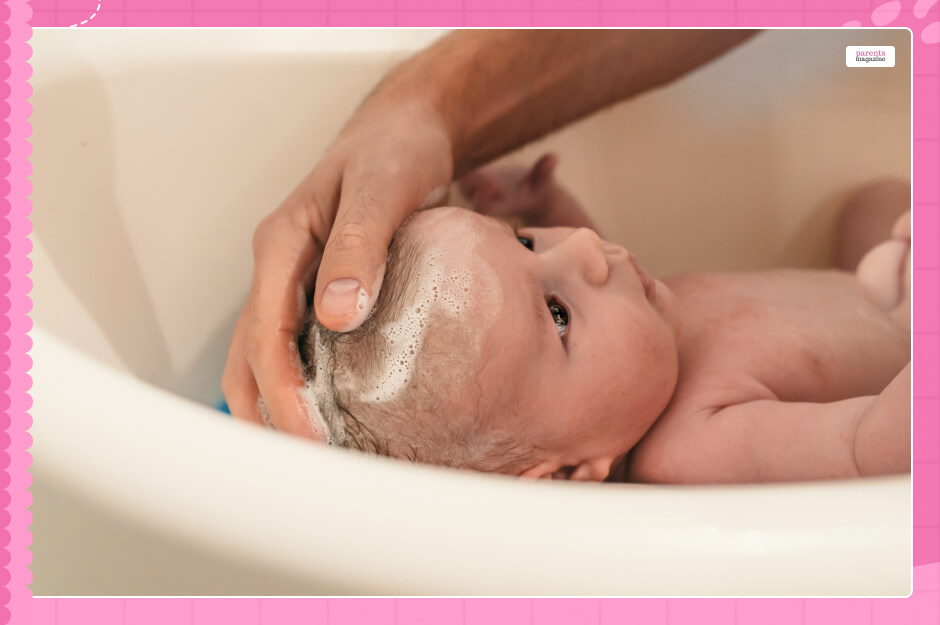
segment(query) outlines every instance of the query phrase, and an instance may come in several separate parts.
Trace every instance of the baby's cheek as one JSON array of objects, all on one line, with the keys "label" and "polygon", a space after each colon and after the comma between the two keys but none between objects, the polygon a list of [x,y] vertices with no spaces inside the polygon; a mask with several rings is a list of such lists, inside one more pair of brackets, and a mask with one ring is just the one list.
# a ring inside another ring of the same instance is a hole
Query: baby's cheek
[{"label": "baby's cheek", "polygon": [[671,326],[659,318],[652,321],[641,333],[642,341],[636,348],[632,355],[632,375],[628,383],[633,390],[634,404],[631,411],[640,419],[655,419],[662,413],[672,396],[678,377],[678,353],[675,333]]}]

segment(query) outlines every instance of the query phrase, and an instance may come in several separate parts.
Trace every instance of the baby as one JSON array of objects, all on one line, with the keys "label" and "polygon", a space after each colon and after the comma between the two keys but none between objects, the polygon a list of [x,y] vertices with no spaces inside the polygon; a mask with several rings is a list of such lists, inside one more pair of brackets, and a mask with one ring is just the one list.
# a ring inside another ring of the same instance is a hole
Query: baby
[{"label": "baby", "polygon": [[[332,444],[421,462],[536,478],[681,483],[721,483],[836,478],[910,471],[910,213],[896,223],[893,238],[867,253],[857,272],[790,270],[729,274],[691,274],[660,281],[649,275],[626,249],[601,239],[578,204],[551,179],[555,158],[548,155],[530,169],[484,169],[466,178],[462,186],[478,212],[451,207],[421,211],[403,224],[389,248],[384,287],[368,320],[351,334],[334,333],[317,324],[311,312],[302,342],[310,410]],[[516,229],[483,213],[520,219],[531,227]],[[854,211],[873,210],[863,196]]]}]

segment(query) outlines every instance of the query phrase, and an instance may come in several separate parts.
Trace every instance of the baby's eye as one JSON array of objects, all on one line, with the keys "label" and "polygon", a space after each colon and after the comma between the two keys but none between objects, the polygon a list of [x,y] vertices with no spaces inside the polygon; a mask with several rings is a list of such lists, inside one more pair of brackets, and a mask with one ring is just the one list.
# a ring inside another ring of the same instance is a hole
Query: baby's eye
[{"label": "baby's eye", "polygon": [[534,251],[534,244],[533,240],[527,237],[521,236],[517,236],[517,239],[523,246],[532,251]]},{"label": "baby's eye", "polygon": [[554,300],[549,300],[548,306],[560,338],[564,338],[568,332],[569,326],[569,315],[567,309],[556,301]]}]

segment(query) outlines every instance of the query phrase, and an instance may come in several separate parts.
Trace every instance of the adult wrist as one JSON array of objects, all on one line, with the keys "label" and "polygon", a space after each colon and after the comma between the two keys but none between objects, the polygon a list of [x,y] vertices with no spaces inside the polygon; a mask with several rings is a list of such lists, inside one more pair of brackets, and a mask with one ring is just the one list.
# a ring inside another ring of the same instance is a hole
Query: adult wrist
[{"label": "adult wrist", "polygon": [[410,107],[427,117],[428,123],[438,124],[451,147],[451,154],[455,177],[466,173],[473,167],[468,161],[468,149],[474,139],[475,128],[471,126],[483,112],[473,108],[469,101],[473,94],[473,86],[468,83],[468,77],[479,58],[481,50],[487,49],[486,41],[492,34],[484,32],[464,31],[449,35],[392,71],[375,90],[374,97],[392,106]]}]

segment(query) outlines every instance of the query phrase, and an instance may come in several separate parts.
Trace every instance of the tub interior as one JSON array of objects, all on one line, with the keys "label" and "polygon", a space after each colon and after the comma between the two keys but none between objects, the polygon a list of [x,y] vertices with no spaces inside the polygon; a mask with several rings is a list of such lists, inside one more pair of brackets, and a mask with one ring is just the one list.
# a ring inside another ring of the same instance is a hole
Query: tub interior
[{"label": "tub interior", "polygon": [[[416,483],[485,497],[495,488],[506,503],[536,487],[536,495],[628,514],[620,495],[653,496],[652,511],[677,490],[585,488],[581,496],[561,485],[533,485],[407,466],[320,449],[224,420],[205,408],[222,398],[219,384],[231,333],[250,286],[252,230],[313,166],[361,98],[395,64],[442,34],[438,31],[178,30],[35,30],[33,41],[33,319],[36,329],[35,413],[36,594],[117,593],[229,594],[258,588],[270,593],[441,591],[459,595],[464,587],[496,594],[560,589],[550,584],[462,586],[459,573],[435,586],[431,563],[408,583],[386,576],[360,582],[353,564],[318,569],[313,556],[299,559],[288,543],[265,550],[231,546],[277,517],[260,515],[216,544],[197,513],[212,502],[186,494],[202,478],[219,510],[236,487],[218,480],[205,464],[235,462],[250,448],[261,458],[327,472],[342,464],[351,476],[339,498],[368,499],[378,471],[387,487],[409,499]],[[528,163],[550,149],[560,156],[558,175],[595,217],[607,238],[623,244],[658,276],[693,270],[748,270],[775,266],[828,267],[836,208],[856,187],[884,176],[910,177],[910,33],[906,30],[854,31],[769,31],[680,81],[611,108],[506,157]],[[874,527],[888,537],[874,551],[892,563],[874,584],[822,584],[822,589],[905,594],[909,588],[910,480],[906,477],[778,487],[797,506],[838,497],[826,521],[793,525],[814,533],[849,527],[861,542]],[[143,572],[76,579],[73,566],[57,556],[68,550],[80,560],[79,541],[102,534],[94,519],[123,524],[137,564],[189,560],[207,572],[183,583],[169,575]],[[129,440],[141,444],[171,425],[179,438],[199,438],[179,447],[173,489],[158,481],[167,459],[143,454],[136,488],[118,480],[118,457],[134,463]],[[805,589],[745,564],[723,577],[726,587],[693,580],[679,590],[732,590],[745,577],[764,581],[746,587],[758,595]],[[263,477],[243,477],[272,508],[291,504],[314,516],[321,485],[312,486],[303,506],[273,486],[275,468],[252,465]],[[845,68],[845,45],[895,45],[898,64],[892,69]],[[849,519],[874,492],[898,505],[864,525]],[[716,502],[731,497],[730,511],[748,508],[746,488],[712,488]],[[479,541],[487,555],[513,536],[485,523]],[[790,550],[765,549],[774,567],[812,547],[804,534]],[[84,507],[86,521],[66,529],[53,512]],[[753,510],[734,531],[764,532],[766,517]],[[143,496],[129,509],[126,488],[165,494],[160,507]],[[720,536],[728,519],[718,514],[714,526]],[[742,563],[762,552],[740,548]],[[309,536],[309,550],[322,550],[325,543]],[[470,554],[453,555],[470,567]]]},{"label": "tub interior", "polygon": [[[250,238],[256,223],[277,205],[317,160],[355,106],[381,76],[408,53],[404,42],[389,42],[390,51],[358,51],[377,36],[370,32],[348,35],[347,49],[317,51],[318,33],[259,31],[250,46],[238,39],[244,31],[89,33],[37,31],[33,104],[35,269],[34,320],[86,351],[155,384],[200,401],[217,400],[225,350],[251,277]],[[625,245],[657,276],[692,270],[743,270],[782,265],[823,266],[829,265],[834,209],[857,186],[884,176],[910,177],[910,81],[907,30],[879,31],[878,41],[897,46],[897,67],[885,71],[846,68],[838,50],[873,38],[863,31],[776,31],[761,34],[742,48],[678,82],[601,113],[508,157],[528,163],[548,149],[560,155],[559,177],[596,217],[607,238]],[[107,59],[109,47],[170,47],[200,45],[198,56],[155,59],[141,52],[126,59]],[[411,47],[433,40],[440,33],[415,30]]]}]

